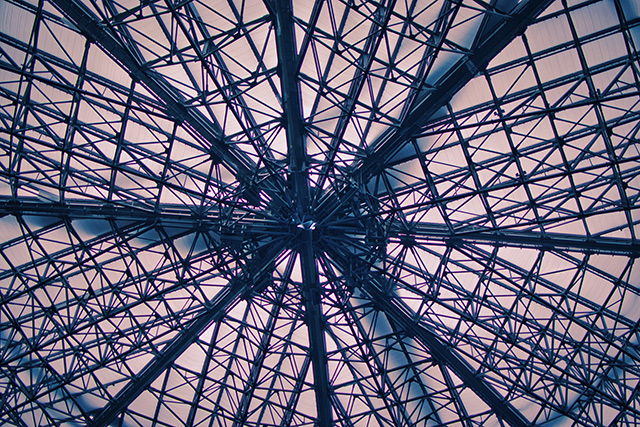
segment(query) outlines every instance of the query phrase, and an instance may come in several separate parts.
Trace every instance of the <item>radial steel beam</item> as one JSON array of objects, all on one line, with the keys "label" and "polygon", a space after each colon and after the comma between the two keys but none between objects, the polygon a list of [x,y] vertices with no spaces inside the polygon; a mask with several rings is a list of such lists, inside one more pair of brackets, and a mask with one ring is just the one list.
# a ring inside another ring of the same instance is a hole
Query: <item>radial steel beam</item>
[{"label": "radial steel beam", "polygon": [[464,231],[452,234],[446,225],[422,223],[410,225],[408,232],[406,225],[397,225],[390,228],[390,238],[395,238],[402,242],[409,244],[415,243],[424,243],[438,241],[452,245],[463,243],[487,244],[495,246],[504,246],[526,248],[533,248],[545,250],[591,253],[599,253],[624,256],[640,257],[640,244],[630,238],[590,237],[557,233],[543,233],[521,230],[514,231],[508,230],[501,230],[497,231],[491,230]]},{"label": "radial steel beam", "polygon": [[182,205],[168,206],[161,211],[155,212],[151,211],[146,207],[137,207],[132,204],[125,204],[107,203],[90,200],[77,201],[69,200],[62,202],[49,201],[44,198],[22,198],[18,200],[8,197],[0,197],[0,217],[7,215],[29,215],[45,217],[67,217],[75,219],[116,219],[136,221],[155,221],[161,216],[168,220],[184,221],[190,217],[192,212]]},{"label": "radial steel beam", "polygon": [[122,411],[132,402],[164,371],[196,340],[202,331],[219,319],[225,314],[226,308],[239,299],[242,293],[247,290],[248,285],[238,282],[231,284],[218,294],[215,302],[209,307],[204,309],[197,315],[195,320],[179,333],[176,339],[166,346],[162,350],[143,370],[128,383],[114,399],[94,417],[90,425],[103,427],[108,425],[115,420]]},{"label": "radial steel beam", "polygon": [[309,205],[308,165],[302,116],[301,98],[297,73],[298,59],[296,48],[291,0],[275,0],[276,26],[276,42],[284,113],[283,120],[286,132],[290,178],[293,182],[295,209],[299,215],[307,214]]},{"label": "radial steel beam", "polygon": [[[367,274],[362,280],[357,281],[356,285],[366,294],[370,297],[376,307],[387,315],[390,320],[395,326],[420,342],[428,349],[432,357],[440,364],[447,367],[459,377],[461,381],[489,406],[498,417],[513,427],[526,427],[530,424],[517,409],[501,396],[495,388],[481,377],[476,372],[451,346],[446,344],[441,338],[411,317],[410,310],[395,303],[392,295],[384,292],[383,288],[376,278]],[[344,260],[348,259],[348,254],[342,253],[334,248],[327,247],[327,252],[331,257],[332,261],[343,271],[347,271],[347,266]]]},{"label": "radial steel beam", "polygon": [[322,312],[321,298],[322,290],[318,278],[318,273],[312,239],[312,230],[304,230],[303,234],[300,254],[301,258],[303,283],[303,297],[305,308],[305,320],[308,330],[315,389],[318,427],[332,427],[332,409],[330,397],[330,386],[324,326],[324,318]]},{"label": "radial steel beam", "polygon": [[398,127],[391,127],[376,140],[372,143],[373,151],[362,163],[353,174],[365,182],[382,170],[387,162],[433,117],[435,113],[448,103],[456,93],[477,75],[480,70],[485,69],[489,62],[516,37],[524,32],[528,26],[553,0],[526,0],[517,5],[510,15],[499,20],[494,26],[492,30],[484,29],[485,39],[469,54],[464,56],[431,88],[424,89],[422,93],[417,96],[410,111]]},{"label": "radial steel beam", "polygon": [[325,337],[320,299],[321,293],[313,244],[314,219],[310,217],[311,213],[308,169],[309,165],[305,142],[303,116],[298,76],[298,54],[296,50],[292,5],[291,0],[276,0],[274,11],[276,15],[276,41],[280,74],[288,152],[289,169],[294,191],[294,204],[298,225],[302,230],[299,249],[303,280],[302,291],[305,308],[305,321],[308,331],[316,398],[317,422],[320,427],[328,427],[332,425],[332,410],[329,391],[329,383]]},{"label": "radial steel beam", "polygon": [[285,232],[289,229],[275,220],[258,214],[247,214],[241,211],[224,215],[217,209],[202,210],[199,206],[193,206],[174,204],[159,204],[157,209],[151,210],[146,206],[133,203],[107,203],[90,200],[67,200],[63,203],[34,198],[24,198],[17,200],[10,197],[0,197],[0,218],[7,215],[25,215],[29,216],[77,219],[88,219],[134,221],[164,225],[174,225],[181,228],[206,229],[211,232],[226,237],[231,237],[241,232],[253,235],[263,233],[275,235]]},{"label": "radial steel beam", "polygon": [[[352,118],[361,93],[367,81],[371,69],[376,59],[376,53],[384,38],[384,33],[383,28],[386,28],[393,13],[396,0],[392,0],[387,4],[380,2],[372,16],[370,28],[360,55],[356,61],[355,75],[352,78],[347,92],[342,110],[337,120],[329,146],[330,147],[326,163],[322,169],[320,179],[315,191],[319,194],[327,177],[327,175],[337,155],[338,146],[341,144],[348,125]],[[337,55],[333,51],[331,55]]]},{"label": "radial steel beam", "polygon": [[219,321],[225,316],[227,308],[251,292],[260,292],[268,285],[269,277],[273,270],[273,264],[283,248],[282,244],[272,245],[267,244],[265,253],[257,258],[257,267],[252,268],[252,272],[246,277],[238,277],[231,281],[224,289],[220,291],[212,301],[200,311],[190,323],[145,366],[98,414],[93,417],[90,426],[99,427],[107,426],[111,423],[156,379],[191,345],[197,340],[201,333],[214,323]]},{"label": "radial steel beam", "polygon": [[545,234],[528,232],[497,232],[473,232],[450,237],[447,241],[454,244],[459,241],[468,243],[489,244],[496,246],[507,246],[559,251],[569,251],[589,253],[599,253],[635,257],[640,257],[640,244],[631,239],[621,238],[589,237],[565,235],[552,233]]},{"label": "radial steel beam", "polygon": [[264,362],[270,354],[271,350],[272,341],[278,318],[283,305],[283,301],[286,291],[286,283],[282,283],[279,289],[275,289],[275,299],[268,318],[257,347],[258,349],[253,359],[251,369],[245,383],[244,389],[234,419],[233,427],[241,427],[245,424],[250,413],[250,407],[255,394],[256,390],[260,385],[259,379],[264,367]]},{"label": "radial steel beam", "polygon": [[[251,184],[256,166],[246,155],[231,148],[222,140],[222,131],[195,109],[186,107],[183,98],[164,77],[145,68],[134,55],[129,52],[106,26],[89,10],[77,0],[51,0],[54,4],[80,31],[87,39],[101,47],[104,51],[128,71],[133,78],[139,80],[164,102],[167,114],[177,121],[185,123],[195,136],[201,138],[204,143],[212,144],[208,148],[216,160],[222,163],[232,171],[239,182],[247,186]],[[259,204],[259,196],[256,192],[245,196],[254,204]]]}]

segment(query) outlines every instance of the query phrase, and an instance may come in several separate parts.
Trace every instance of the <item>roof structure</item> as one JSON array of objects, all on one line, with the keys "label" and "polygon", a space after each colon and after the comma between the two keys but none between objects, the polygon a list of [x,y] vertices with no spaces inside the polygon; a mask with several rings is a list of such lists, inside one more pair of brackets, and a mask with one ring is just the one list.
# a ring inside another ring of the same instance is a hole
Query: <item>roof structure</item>
[{"label": "roof structure", "polygon": [[512,426],[638,426],[640,422],[640,208],[640,4],[633,0],[45,0],[0,0],[0,424],[22,426]]}]

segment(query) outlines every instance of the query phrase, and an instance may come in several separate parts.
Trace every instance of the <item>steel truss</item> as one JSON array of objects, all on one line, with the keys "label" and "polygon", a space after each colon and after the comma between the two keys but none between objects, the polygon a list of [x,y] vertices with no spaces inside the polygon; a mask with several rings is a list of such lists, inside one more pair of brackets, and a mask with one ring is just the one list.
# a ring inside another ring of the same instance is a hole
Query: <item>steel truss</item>
[{"label": "steel truss", "polygon": [[640,129],[640,7],[631,0],[493,0],[457,1],[265,0],[261,3],[237,1],[0,0],[0,351],[0,421],[6,425],[407,426],[637,426],[640,413],[639,265]]}]

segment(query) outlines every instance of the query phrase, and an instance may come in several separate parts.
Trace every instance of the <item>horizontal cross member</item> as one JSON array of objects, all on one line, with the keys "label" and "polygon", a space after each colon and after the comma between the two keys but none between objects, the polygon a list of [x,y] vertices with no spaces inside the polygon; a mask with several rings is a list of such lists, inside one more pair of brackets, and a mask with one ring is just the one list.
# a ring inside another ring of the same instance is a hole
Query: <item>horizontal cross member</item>
[{"label": "horizontal cross member", "polygon": [[[170,225],[182,228],[200,229],[205,228],[211,231],[219,231],[223,233],[245,229],[250,226],[251,234],[274,234],[286,232],[288,230],[277,222],[261,216],[241,211],[222,216],[219,209],[202,210],[201,207],[176,204],[160,204],[158,208],[154,209],[139,203],[125,202],[120,203],[89,200],[67,200],[63,203],[34,198],[22,198],[17,200],[9,197],[0,197],[0,217],[11,215],[63,218],[67,218],[71,220],[90,219],[128,221],[136,221],[161,225]],[[225,224],[233,224],[232,230]]]},{"label": "horizontal cross member", "polygon": [[516,231],[504,230],[496,231],[488,229],[484,230],[463,231],[452,234],[445,225],[422,223],[399,227],[392,227],[389,237],[395,238],[404,243],[423,243],[438,241],[451,245],[466,244],[486,244],[496,246],[502,246],[526,248],[534,248],[544,250],[607,254],[636,257],[640,257],[640,244],[635,240],[628,238],[598,237],[587,237],[583,236],[557,233],[544,233],[521,230]]}]

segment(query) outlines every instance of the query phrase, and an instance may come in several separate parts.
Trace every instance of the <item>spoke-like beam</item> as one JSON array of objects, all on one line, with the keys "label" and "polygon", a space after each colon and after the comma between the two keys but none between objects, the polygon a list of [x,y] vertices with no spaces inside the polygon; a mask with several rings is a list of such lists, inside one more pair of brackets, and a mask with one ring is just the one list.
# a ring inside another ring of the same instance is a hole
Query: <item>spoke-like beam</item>
[{"label": "spoke-like beam", "polygon": [[451,245],[462,244],[487,244],[495,246],[503,246],[540,249],[544,250],[607,254],[625,256],[640,257],[640,244],[629,238],[620,238],[585,236],[556,233],[544,233],[522,230],[502,230],[498,231],[488,230],[467,231],[452,233],[445,225],[437,224],[419,223],[421,224],[401,225],[391,227],[389,237],[403,243],[415,243],[440,242]]},{"label": "spoke-like beam", "polygon": [[197,340],[201,333],[214,323],[221,320],[225,315],[228,308],[244,296],[254,292],[261,292],[268,284],[275,260],[281,252],[283,245],[265,245],[266,250],[258,260],[248,277],[239,277],[232,281],[222,290],[215,297],[177,336],[174,340],[165,346],[160,353],[139,372],[92,420],[91,426],[100,427],[107,426],[112,422],[157,378],[191,345]]},{"label": "spoke-like beam", "polygon": [[[367,368],[381,395],[385,394],[385,388],[391,396],[391,400],[385,399],[384,403],[389,415],[396,425],[415,425],[408,408],[400,407],[394,410],[388,403],[402,401],[403,390],[398,388],[391,377],[383,374],[379,381],[376,377],[376,372],[385,372],[389,367],[389,363],[384,355],[378,353],[374,339],[358,342],[355,346],[361,354],[370,354],[372,364]],[[344,315],[350,319],[348,323],[354,337],[367,337],[369,333],[363,321],[364,318],[368,318],[368,314],[360,311],[352,302],[350,298],[346,298],[344,305]],[[426,405],[431,410],[431,416],[439,426],[443,424],[431,394],[422,382],[417,383]],[[340,280],[334,273],[329,260],[323,252],[320,262],[329,283],[337,284]],[[327,333],[337,345],[344,359],[349,360],[348,349],[339,344],[340,339],[335,337],[331,328],[328,328]],[[407,361],[412,359],[405,342],[398,340],[396,350],[401,351]],[[419,368],[411,363],[407,368],[411,371],[410,375],[416,378],[420,377]],[[331,291],[345,297],[344,292],[333,285]],[[392,369],[401,365],[391,362]],[[354,377],[360,375],[354,373]],[[377,412],[376,417],[381,416]],[[395,415],[397,409],[398,416]]]},{"label": "spoke-like beam", "polygon": [[275,5],[277,32],[276,39],[284,115],[283,119],[286,131],[290,179],[292,180],[294,203],[296,212],[301,216],[306,214],[309,206],[308,165],[302,116],[301,98],[297,73],[298,57],[296,50],[292,7],[291,0],[276,0]]},{"label": "spoke-like beam", "polygon": [[332,425],[332,413],[329,389],[329,381],[324,326],[320,300],[321,292],[313,244],[314,219],[310,218],[310,195],[308,177],[308,156],[306,151],[301,100],[298,77],[298,55],[296,49],[292,5],[291,0],[276,0],[274,4],[277,23],[276,40],[280,73],[283,104],[285,113],[284,120],[286,128],[290,179],[292,179],[294,206],[299,227],[304,229],[300,232],[299,249],[303,283],[302,291],[305,308],[305,320],[308,330],[311,359],[314,378],[317,413],[317,422],[319,427],[328,427]]},{"label": "spoke-like beam", "polygon": [[[488,405],[498,417],[513,427],[527,427],[529,423],[493,386],[479,376],[471,366],[438,336],[414,319],[407,308],[398,305],[390,294],[383,291],[384,287],[380,284],[376,278],[370,275],[366,275],[363,279],[358,281],[357,285],[365,294],[369,296],[379,310],[385,313],[391,322],[396,327],[423,344],[438,363],[451,369],[460,379],[469,388]],[[348,268],[345,261],[348,256],[333,248],[326,249],[335,265],[345,272]]]},{"label": "spoke-like beam", "polygon": [[411,109],[399,127],[390,128],[372,143],[373,151],[354,173],[365,183],[384,168],[386,163],[433,117],[435,113],[448,103],[456,93],[478,74],[479,70],[485,69],[489,62],[516,37],[524,32],[527,27],[552,1],[548,0],[526,0],[517,5],[510,15],[506,16],[495,23],[491,30],[485,28],[483,41],[476,46],[470,53],[462,58],[431,88],[425,89],[414,101]]},{"label": "spoke-like beam", "polygon": [[332,427],[332,408],[330,399],[328,366],[324,327],[324,320],[321,305],[321,295],[322,291],[318,277],[318,272],[312,240],[312,230],[304,230],[303,234],[300,254],[302,267],[303,289],[303,297],[305,308],[305,321],[308,331],[315,388],[318,427]]},{"label": "spoke-like beam", "polygon": [[0,197],[0,217],[8,215],[28,215],[59,218],[68,217],[74,219],[116,219],[128,221],[156,221],[162,217],[167,220],[183,221],[189,218],[194,213],[183,205],[167,206],[163,209],[156,212],[148,210],[148,207],[137,207],[129,203],[120,204],[89,200],[78,201],[68,200],[64,202],[52,202],[45,199],[29,198],[22,198],[18,200],[8,197]]},{"label": "spoke-like beam", "polygon": [[[276,221],[257,215],[251,215],[241,212],[233,212],[223,215],[216,209],[211,209],[204,211],[198,206],[193,206],[174,204],[160,204],[156,210],[149,210],[147,206],[141,206],[131,203],[107,203],[91,200],[68,200],[63,203],[59,202],[52,202],[35,198],[25,198],[18,200],[8,197],[0,197],[0,218],[7,215],[30,215],[44,217],[79,219],[89,219],[133,221],[166,225],[173,224],[181,228],[205,229],[216,234],[220,232],[223,238],[230,237],[242,228],[244,232],[249,232],[254,235],[264,233],[277,235],[286,232],[286,228]],[[243,229],[250,226],[250,230]]]},{"label": "spoke-like beam", "polygon": [[[244,390],[235,415],[233,427],[242,427],[246,423],[250,407],[256,391],[260,384],[259,379],[263,369],[265,361],[270,354],[273,336],[283,303],[286,291],[286,282],[282,282],[279,289],[274,289],[275,293],[275,299],[257,347],[258,349],[252,361],[252,366],[245,384]],[[291,266],[294,263],[290,262]]]},{"label": "spoke-like beam", "polygon": [[319,194],[336,157],[338,148],[341,143],[349,123],[352,119],[356,105],[359,101],[359,97],[367,81],[372,66],[376,58],[376,53],[384,38],[384,33],[383,28],[386,28],[392,15],[395,4],[395,0],[391,0],[389,4],[379,3],[376,10],[372,15],[371,26],[361,53],[356,62],[355,74],[352,79],[347,92],[341,114],[338,118],[329,147],[330,147],[326,162],[322,169],[320,181],[316,191]]},{"label": "spoke-like beam", "polygon": [[[185,123],[194,135],[206,144],[211,144],[207,147],[217,159],[233,172],[238,181],[247,186],[251,184],[256,166],[246,155],[233,149],[226,145],[222,138],[222,131],[195,109],[185,107],[183,98],[163,76],[145,69],[142,65],[99,20],[96,16],[77,0],[52,0],[55,6],[67,17],[73,22],[87,39],[99,46],[129,72],[132,77],[140,81],[164,102],[167,113],[175,120]],[[259,204],[259,197],[257,193],[253,194],[244,194],[255,205]]]},{"label": "spoke-like beam", "polygon": [[176,339],[165,347],[134,379],[125,386],[122,390],[93,420],[91,425],[103,427],[108,425],[115,420],[120,413],[147,387],[181,355],[199,336],[208,326],[223,317],[227,307],[237,300],[246,289],[247,285],[239,282],[231,284],[218,294],[218,298],[210,307],[203,309],[189,326],[182,330]]}]

